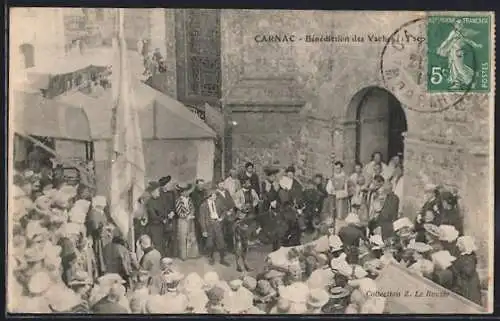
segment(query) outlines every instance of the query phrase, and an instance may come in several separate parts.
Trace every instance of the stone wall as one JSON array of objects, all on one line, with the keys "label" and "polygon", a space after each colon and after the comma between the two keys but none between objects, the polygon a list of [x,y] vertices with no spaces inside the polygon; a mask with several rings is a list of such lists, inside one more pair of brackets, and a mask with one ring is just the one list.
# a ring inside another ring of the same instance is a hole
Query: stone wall
[{"label": "stone wall", "polygon": [[237,124],[233,129],[232,135],[233,155],[233,166],[239,167],[243,166],[245,162],[250,161],[256,164],[257,169],[261,174],[263,165],[272,164],[277,166],[284,167],[295,163],[297,158],[296,151],[297,138],[300,127],[300,119],[298,113],[291,112],[291,113],[268,112],[260,113],[251,112],[241,110],[237,112],[232,112],[232,118]]},{"label": "stone wall", "polygon": [[[393,93],[393,88],[386,88],[380,73],[380,57],[385,42],[367,42],[368,34],[383,35],[387,37],[404,23],[423,16],[414,12],[389,13],[379,12],[344,12],[249,10],[223,10],[221,16],[222,44],[223,92],[233,101],[225,107],[246,105],[248,112],[253,108],[251,104],[242,102],[248,97],[232,92],[244,78],[260,79],[263,88],[268,80],[277,77],[292,77],[303,88],[302,97],[306,102],[292,122],[284,116],[273,116],[266,119],[262,116],[242,116],[232,111],[233,115],[245,124],[244,139],[239,138],[236,131],[233,146],[233,161],[239,162],[248,156],[248,151],[275,149],[279,141],[282,145],[272,157],[281,157],[280,163],[294,161],[289,158],[296,154],[295,163],[302,163],[307,175],[317,172],[330,173],[332,153],[339,159],[352,158],[353,131],[358,103],[356,94],[370,87],[378,87]],[[466,232],[476,237],[480,245],[481,266],[487,265],[488,233],[492,226],[492,212],[488,205],[489,179],[489,124],[489,103],[486,96],[467,95],[462,103],[443,112],[430,114],[415,111],[402,104],[405,110],[408,126],[408,137],[405,143],[405,196],[403,200],[405,215],[413,217],[423,202],[423,187],[427,181],[458,188],[465,218]],[[301,41],[282,43],[260,43],[255,41],[255,35],[293,34],[298,38],[310,34],[356,35],[365,37],[365,43],[336,43],[328,42],[308,43]],[[272,139],[266,140],[258,138],[263,124],[273,129]],[[291,126],[295,126],[296,136],[289,136]],[[283,148],[297,148],[287,153]]]}]

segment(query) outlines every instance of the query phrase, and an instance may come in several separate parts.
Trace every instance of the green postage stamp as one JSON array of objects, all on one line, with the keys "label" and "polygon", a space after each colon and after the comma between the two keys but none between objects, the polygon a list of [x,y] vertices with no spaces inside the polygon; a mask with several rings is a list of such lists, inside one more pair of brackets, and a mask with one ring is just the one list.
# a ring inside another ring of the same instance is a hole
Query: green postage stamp
[{"label": "green postage stamp", "polygon": [[491,21],[490,16],[445,16],[435,15],[429,17],[427,28],[428,50],[428,92],[486,92],[490,92],[491,74],[490,49]]}]

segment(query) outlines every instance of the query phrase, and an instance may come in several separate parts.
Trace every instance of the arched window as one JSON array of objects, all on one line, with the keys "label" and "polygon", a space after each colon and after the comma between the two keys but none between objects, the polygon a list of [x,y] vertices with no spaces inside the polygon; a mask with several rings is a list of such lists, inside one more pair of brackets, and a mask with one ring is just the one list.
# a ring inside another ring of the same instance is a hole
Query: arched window
[{"label": "arched window", "polygon": [[179,19],[177,24],[177,37],[178,41],[177,45],[178,77],[178,98],[185,103],[190,104],[199,105],[207,102],[212,104],[217,103],[221,95],[221,57],[220,53],[221,49],[220,32],[220,14],[219,10],[211,9],[186,9],[179,12],[175,17]]},{"label": "arched window", "polygon": [[24,60],[24,68],[28,68],[33,67],[35,66],[34,53],[34,46],[31,44],[22,44],[20,47],[20,51],[23,56]]}]

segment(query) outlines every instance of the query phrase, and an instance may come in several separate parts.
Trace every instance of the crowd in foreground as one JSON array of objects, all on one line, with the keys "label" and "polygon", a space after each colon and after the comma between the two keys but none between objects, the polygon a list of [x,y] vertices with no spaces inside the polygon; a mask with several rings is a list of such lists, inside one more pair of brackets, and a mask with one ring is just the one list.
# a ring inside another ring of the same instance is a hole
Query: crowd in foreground
[{"label": "crowd in foreground", "polygon": [[[464,235],[455,194],[435,186],[426,186],[426,200],[414,222],[401,216],[394,172],[401,178],[402,166],[395,161],[393,173],[374,154],[374,161],[364,167],[358,164],[352,176],[345,175],[342,162],[336,162],[334,177],[325,181],[319,175],[302,185],[294,175],[294,167],[287,167],[283,176],[278,169],[265,168],[266,177],[261,185],[249,162],[239,176],[235,171],[212,190],[204,190],[201,183],[172,185],[170,176],[149,184],[147,192],[137,204],[136,223],[137,247],[134,252],[110,217],[105,196],[93,196],[92,189],[82,185],[73,186],[64,181],[58,172],[53,176],[28,170],[15,174],[13,204],[8,211],[13,220],[8,256],[9,311],[29,313],[202,313],[281,314],[308,313],[361,314],[386,312],[385,297],[369,295],[377,292],[376,278],[387,264],[397,264],[479,304],[482,300],[474,239]],[[235,255],[240,278],[228,281],[214,271],[201,275],[194,273],[184,275],[177,267],[173,258],[188,259],[206,255],[210,264],[216,264],[215,253],[219,253],[220,264],[229,265],[225,256]],[[269,243],[274,250],[268,256],[264,267],[250,267],[245,258],[252,243]],[[301,245],[305,232],[315,235],[314,241]],[[258,268],[256,277],[250,277],[248,272]],[[345,224],[339,229],[338,220]]]}]

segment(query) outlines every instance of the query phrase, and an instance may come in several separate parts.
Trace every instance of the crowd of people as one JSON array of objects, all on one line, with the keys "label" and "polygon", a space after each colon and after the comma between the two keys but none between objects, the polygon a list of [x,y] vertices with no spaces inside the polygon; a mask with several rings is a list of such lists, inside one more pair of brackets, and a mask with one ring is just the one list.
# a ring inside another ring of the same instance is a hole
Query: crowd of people
[{"label": "crowd of people", "polygon": [[[13,200],[8,213],[12,219],[8,257],[8,299],[10,312],[57,313],[231,313],[250,314],[385,313],[385,297],[368,295],[377,291],[376,278],[388,263],[398,264],[476,303],[481,304],[481,286],[477,271],[474,238],[464,235],[457,194],[434,185],[425,187],[426,198],[414,222],[403,214],[400,202],[404,174],[401,155],[395,156],[385,165],[381,153],[374,153],[370,164],[356,164],[352,174],[346,174],[342,161],[335,161],[333,177],[326,178],[318,174],[304,182],[297,178],[293,165],[284,169],[264,167],[265,179],[258,178],[254,165],[248,161],[241,171],[231,170],[228,177],[212,186],[199,179],[191,184],[176,182],[169,176],[150,182],[144,194],[137,202],[134,213],[134,233],[138,242],[132,246],[113,222],[109,213],[106,197],[97,195],[91,187],[81,184],[74,186],[67,183],[60,171],[42,170],[36,173],[30,169],[14,173]],[[195,273],[183,274],[176,265],[176,259],[189,260],[206,256],[209,264],[231,266],[229,255],[236,257],[235,269],[242,273],[240,278],[228,280],[212,271],[201,276]],[[253,247],[272,246],[264,266],[250,266],[246,256]]]}]

